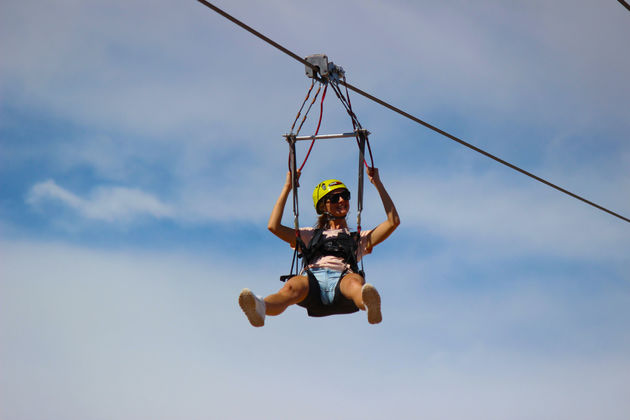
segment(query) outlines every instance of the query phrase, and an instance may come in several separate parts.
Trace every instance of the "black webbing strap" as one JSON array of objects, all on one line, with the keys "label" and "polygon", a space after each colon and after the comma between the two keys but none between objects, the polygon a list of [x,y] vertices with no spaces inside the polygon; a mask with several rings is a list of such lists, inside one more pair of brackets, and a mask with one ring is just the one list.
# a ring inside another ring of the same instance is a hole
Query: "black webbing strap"
[{"label": "black webbing strap", "polygon": [[[285,281],[297,274],[299,269],[297,262],[301,246],[303,243],[299,235],[299,214],[298,191],[297,165],[296,160],[296,147],[295,149],[296,137],[294,134],[286,135],[286,139],[289,144],[289,168],[291,175],[292,196],[294,220],[294,227],[296,234],[296,242],[289,275],[284,275],[280,276],[280,280],[284,282]],[[295,274],[294,273],[294,267],[295,269]]]}]

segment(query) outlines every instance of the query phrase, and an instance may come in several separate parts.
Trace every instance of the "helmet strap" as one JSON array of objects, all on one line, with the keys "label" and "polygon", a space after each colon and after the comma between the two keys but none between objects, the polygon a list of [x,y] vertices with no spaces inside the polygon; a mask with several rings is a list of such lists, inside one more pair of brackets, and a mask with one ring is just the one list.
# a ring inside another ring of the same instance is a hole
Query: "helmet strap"
[{"label": "helmet strap", "polygon": [[332,215],[331,213],[327,212],[325,212],[321,213],[328,217],[327,218],[328,221],[333,220],[339,220],[344,219],[347,217],[345,216],[341,216],[337,217]]}]

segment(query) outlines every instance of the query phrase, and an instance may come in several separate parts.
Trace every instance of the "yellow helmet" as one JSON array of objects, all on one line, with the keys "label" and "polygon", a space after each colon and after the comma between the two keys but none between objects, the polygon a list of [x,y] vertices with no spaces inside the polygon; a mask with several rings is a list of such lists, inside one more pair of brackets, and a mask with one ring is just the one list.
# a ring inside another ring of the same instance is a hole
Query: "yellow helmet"
[{"label": "yellow helmet", "polygon": [[318,204],[326,195],[335,190],[340,189],[344,189],[349,190],[341,181],[334,179],[331,179],[320,182],[315,188],[313,192],[313,202],[316,210],[318,214],[323,214],[318,208]]}]

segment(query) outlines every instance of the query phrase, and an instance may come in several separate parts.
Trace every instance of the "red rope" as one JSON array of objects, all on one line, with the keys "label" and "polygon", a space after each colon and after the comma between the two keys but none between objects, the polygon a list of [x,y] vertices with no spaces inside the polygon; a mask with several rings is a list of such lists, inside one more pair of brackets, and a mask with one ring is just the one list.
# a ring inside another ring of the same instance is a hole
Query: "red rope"
[{"label": "red rope", "polygon": [[[315,132],[314,137],[318,134],[321,124],[323,113],[323,105],[327,90],[328,85],[326,83],[322,96],[320,106],[320,114],[318,123],[317,128]],[[315,138],[313,138],[305,158],[303,162],[297,172],[301,172],[311,152],[315,142]]]}]

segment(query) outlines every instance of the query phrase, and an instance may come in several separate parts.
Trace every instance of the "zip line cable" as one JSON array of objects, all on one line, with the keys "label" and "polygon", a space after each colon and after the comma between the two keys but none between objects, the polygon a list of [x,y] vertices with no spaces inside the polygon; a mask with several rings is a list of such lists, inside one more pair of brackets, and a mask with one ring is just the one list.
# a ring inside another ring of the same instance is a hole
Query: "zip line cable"
[{"label": "zip line cable", "polygon": [[[358,94],[415,122],[441,135],[512,169],[548,186],[624,221],[630,223],[630,219],[619,214],[578,195],[500,158],[453,135],[414,116],[342,80],[338,82]],[[317,72],[318,68],[301,57],[242,22],[214,5],[206,0],[196,0],[199,2],[257,37],[299,62]],[[630,6],[622,0],[617,0],[621,3],[630,10]]]},{"label": "zip line cable", "polygon": [[626,9],[628,9],[629,12],[630,10],[630,3],[629,5],[626,1],[622,0],[618,0],[620,4],[621,3]]}]

